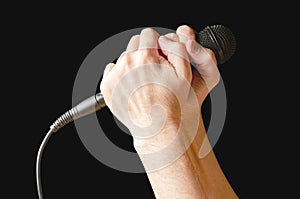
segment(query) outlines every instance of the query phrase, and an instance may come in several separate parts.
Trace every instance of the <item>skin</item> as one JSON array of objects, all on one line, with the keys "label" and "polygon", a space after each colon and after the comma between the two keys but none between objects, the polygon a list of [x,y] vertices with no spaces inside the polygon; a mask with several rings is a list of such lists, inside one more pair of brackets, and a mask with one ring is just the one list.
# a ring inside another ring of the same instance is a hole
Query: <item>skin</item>
[{"label": "skin", "polygon": [[[201,106],[208,93],[218,84],[220,77],[214,54],[211,50],[201,47],[195,40],[195,31],[187,26],[180,26],[175,33],[161,36],[151,28],[144,29],[141,34],[132,37],[128,44],[127,49],[120,57],[116,64],[110,63],[106,68],[100,88],[107,105],[116,117],[127,126],[134,138],[134,146],[142,161],[156,198],[238,198],[223,173],[213,152],[206,138],[206,133],[200,113]],[[155,163],[160,163],[153,160],[149,161],[143,154],[157,153],[160,161],[167,157],[172,157],[177,151],[183,149],[183,153],[171,162],[162,166],[158,169],[151,169]],[[163,79],[166,87],[156,84],[149,84],[141,86],[136,82],[151,77],[152,72],[158,76],[151,80],[159,81]],[[199,158],[198,153],[201,147],[206,141],[205,148],[210,151],[206,156]],[[162,150],[175,140],[175,150],[166,152]],[[174,91],[165,88],[178,88],[181,101],[177,97]],[[130,76],[135,69],[146,64],[147,68],[142,69]],[[153,107],[157,105],[163,110],[163,114]],[[136,87],[128,97],[129,87]],[[190,61],[195,63],[195,68],[191,68]],[[129,73],[130,80],[122,81],[126,77]],[[117,89],[120,81],[123,89]],[[187,145],[185,141],[190,139],[191,143]],[[127,107],[122,104],[125,100]],[[193,102],[194,97],[197,103]],[[196,129],[191,128],[196,125]],[[165,117],[160,118],[161,114]]]}]

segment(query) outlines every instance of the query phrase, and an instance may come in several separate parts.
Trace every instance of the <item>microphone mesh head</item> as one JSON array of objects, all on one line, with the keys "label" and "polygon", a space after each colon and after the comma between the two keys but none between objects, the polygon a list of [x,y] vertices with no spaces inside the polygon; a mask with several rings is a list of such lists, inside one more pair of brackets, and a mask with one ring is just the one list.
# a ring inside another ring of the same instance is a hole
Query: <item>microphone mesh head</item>
[{"label": "microphone mesh head", "polygon": [[222,64],[228,60],[234,53],[236,48],[236,41],[234,36],[231,30],[228,28],[222,25],[215,25],[211,26],[208,26],[201,31],[200,32],[197,39],[200,44],[205,47],[211,49],[214,53],[216,57],[218,64]]}]

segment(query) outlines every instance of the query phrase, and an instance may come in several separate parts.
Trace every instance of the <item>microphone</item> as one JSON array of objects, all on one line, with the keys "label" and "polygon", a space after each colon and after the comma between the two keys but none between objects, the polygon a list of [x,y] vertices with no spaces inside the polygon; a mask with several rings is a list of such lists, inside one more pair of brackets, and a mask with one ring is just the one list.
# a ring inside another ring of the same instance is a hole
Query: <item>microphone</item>
[{"label": "microphone", "polygon": [[204,47],[211,49],[214,53],[218,64],[222,64],[229,60],[234,53],[236,49],[236,41],[233,32],[228,28],[222,25],[214,25],[212,26],[208,26],[206,27],[197,35],[196,40]]},{"label": "microphone", "polygon": [[[196,39],[198,43],[207,48],[211,49],[214,53],[218,64],[222,64],[226,62],[234,53],[236,48],[236,41],[234,35],[230,29],[222,25],[214,25],[205,27],[197,36]],[[50,127],[55,133],[61,128],[71,122],[75,120],[95,112],[106,106],[104,99],[101,93],[95,95],[88,98],[59,117]]]},{"label": "microphone", "polygon": [[[38,151],[36,163],[36,174],[37,190],[39,198],[42,199],[43,197],[42,187],[41,180],[41,160],[44,149],[51,136],[61,128],[71,122],[85,116],[95,112],[106,106],[104,99],[101,93],[99,93],[90,97],[80,103],[59,117],[50,127],[50,129],[42,142],[40,147]],[[196,40],[204,47],[211,49],[214,53],[218,64],[222,64],[225,62],[234,54],[236,46],[236,41],[234,36],[230,29],[222,25],[214,25],[205,27],[197,36]]]}]

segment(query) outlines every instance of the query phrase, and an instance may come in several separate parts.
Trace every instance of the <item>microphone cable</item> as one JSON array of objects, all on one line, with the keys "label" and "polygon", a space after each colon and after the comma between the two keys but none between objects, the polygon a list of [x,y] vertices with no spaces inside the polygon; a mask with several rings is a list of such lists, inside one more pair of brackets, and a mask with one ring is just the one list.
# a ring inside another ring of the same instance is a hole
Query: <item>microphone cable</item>
[{"label": "microphone cable", "polygon": [[43,140],[41,144],[37,154],[36,165],[36,177],[37,187],[38,197],[41,199],[43,199],[43,195],[41,179],[41,162],[44,150],[45,150],[45,146],[46,146],[49,140],[54,133],[54,129],[50,128],[50,129]]},{"label": "microphone cable", "polygon": [[36,161],[36,176],[37,190],[39,199],[43,199],[43,192],[41,178],[42,178],[41,171],[41,167],[42,157],[45,150],[45,148],[48,142],[54,133],[55,133],[64,126],[71,122],[72,122],[80,118],[95,112],[106,106],[104,99],[101,93],[99,93],[95,95],[88,98],[62,115],[50,126],[50,130],[48,131],[41,144],[38,151]]}]

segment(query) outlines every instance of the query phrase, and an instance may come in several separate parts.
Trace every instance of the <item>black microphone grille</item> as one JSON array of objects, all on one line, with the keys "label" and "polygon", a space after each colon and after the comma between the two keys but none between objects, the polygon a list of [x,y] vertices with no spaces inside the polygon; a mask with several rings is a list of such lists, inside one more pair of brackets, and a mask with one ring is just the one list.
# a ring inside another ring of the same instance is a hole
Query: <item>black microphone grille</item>
[{"label": "black microphone grille", "polygon": [[218,64],[222,64],[228,60],[234,53],[236,49],[236,41],[233,32],[228,28],[222,25],[211,25],[213,26],[208,26],[203,29],[198,35],[197,41],[203,46],[212,50],[214,53],[216,57]]}]

